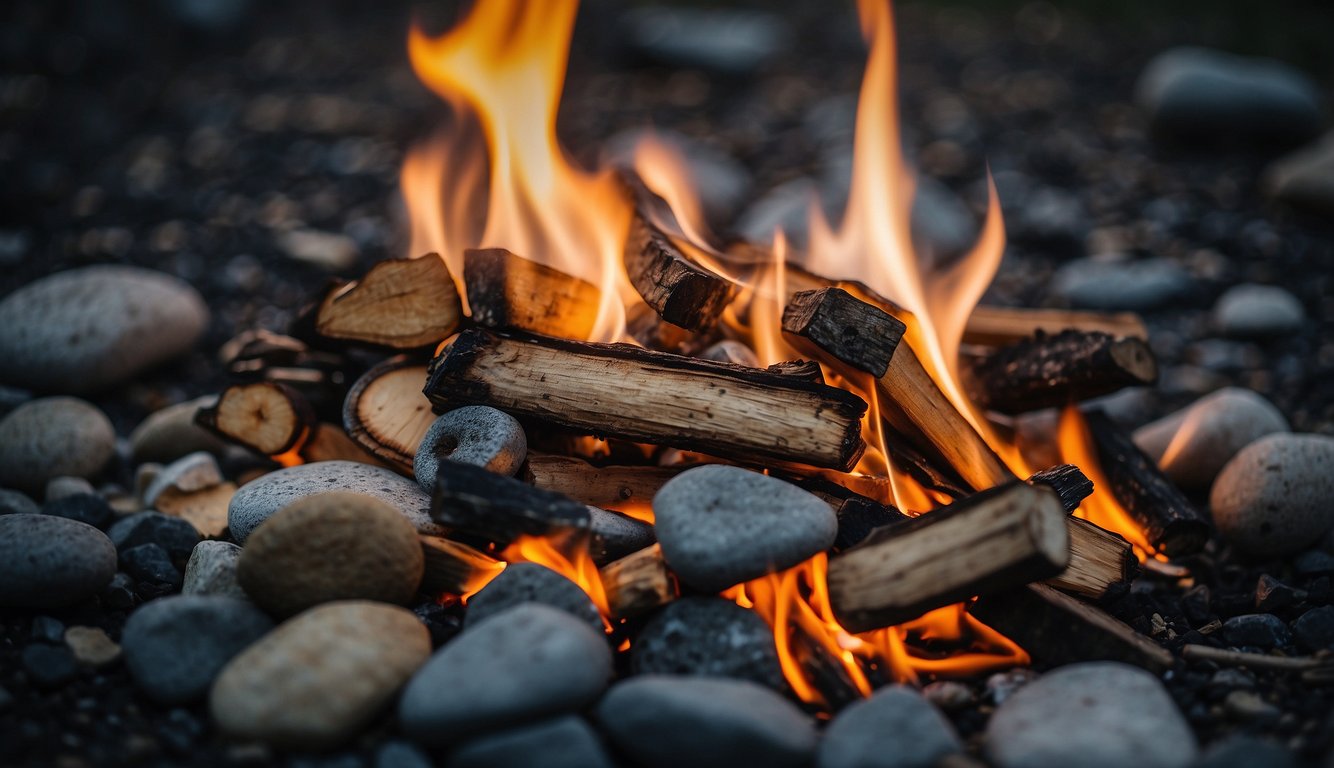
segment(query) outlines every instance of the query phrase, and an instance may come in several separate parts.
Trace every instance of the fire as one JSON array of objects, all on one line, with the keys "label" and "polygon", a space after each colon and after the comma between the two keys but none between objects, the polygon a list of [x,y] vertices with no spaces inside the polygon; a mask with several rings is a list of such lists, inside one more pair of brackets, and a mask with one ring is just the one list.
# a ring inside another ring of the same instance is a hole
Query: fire
[{"label": "fire", "polygon": [[1075,515],[1106,529],[1120,533],[1132,544],[1141,562],[1151,556],[1158,557],[1140,528],[1113,496],[1110,491],[1110,485],[1104,476],[1085,421],[1077,406],[1068,406],[1062,411],[1059,422],[1057,440],[1063,462],[1076,464],[1094,484],[1094,493],[1082,502]]},{"label": "fire", "polygon": [[583,531],[571,531],[566,533],[547,536],[521,535],[499,553],[500,562],[485,560],[487,566],[475,569],[477,575],[460,597],[464,602],[487,585],[509,564],[527,562],[538,564],[557,572],[577,584],[591,599],[602,617],[608,632],[611,632],[610,611],[606,593],[597,567],[589,553],[588,534]]}]

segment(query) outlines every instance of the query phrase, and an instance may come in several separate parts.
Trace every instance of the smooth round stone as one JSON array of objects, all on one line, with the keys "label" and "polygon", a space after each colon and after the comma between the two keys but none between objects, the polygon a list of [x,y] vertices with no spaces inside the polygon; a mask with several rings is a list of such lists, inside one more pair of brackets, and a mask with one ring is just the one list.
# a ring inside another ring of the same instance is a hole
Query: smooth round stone
[{"label": "smooth round stone", "polygon": [[1305,316],[1301,303],[1289,292],[1279,287],[1250,284],[1242,284],[1229,289],[1217,301],[1213,310],[1214,324],[1223,335],[1236,338],[1257,338],[1281,336],[1299,330],[1302,326]]},{"label": "smooth round stone", "polygon": [[1288,555],[1304,549],[1317,541],[1334,526],[1334,506],[1329,502],[1334,496],[1334,437],[1302,434],[1272,434],[1252,443],[1238,453],[1220,472],[1210,492],[1210,503],[1215,524],[1221,534],[1240,550],[1256,556]]},{"label": "smooth round stone", "polygon": [[948,720],[917,691],[903,686],[888,686],[877,691],[869,698],[851,704],[838,713],[826,730],[817,753],[816,768],[933,768],[942,757],[963,751],[962,744]]},{"label": "smooth round stone", "polygon": [[42,492],[49,480],[62,476],[91,477],[97,474],[111,458],[115,449],[115,433],[111,422],[101,410],[83,400],[67,397],[50,397],[32,401],[16,409],[0,421],[0,484],[34,493]]},{"label": "smooth round stone", "polygon": [[273,628],[273,622],[250,602],[226,597],[200,596],[172,596],[146,603],[130,615],[122,635],[122,646],[126,664],[137,685],[152,698],[163,703],[183,703],[203,697],[218,674],[230,660]]},{"label": "smooth round stone", "polygon": [[1292,631],[1300,645],[1312,652],[1318,652],[1324,650],[1334,650],[1334,607],[1329,605],[1309,609],[1293,622]]},{"label": "smooth round stone", "polygon": [[1163,685],[1146,671],[1117,662],[1094,662],[1067,666],[1054,670],[1016,692],[997,709],[986,729],[984,750],[991,762],[1000,768],[1062,768],[1075,765],[1097,768],[1118,768],[1132,764],[1144,768],[1185,768],[1195,759],[1198,749],[1194,735]]},{"label": "smooth round stone", "polygon": [[1215,392],[1180,410],[1137,429],[1132,436],[1136,445],[1158,464],[1169,478],[1179,486],[1189,489],[1207,489],[1228,461],[1247,445],[1268,434],[1286,432],[1290,429],[1281,413],[1263,397],[1250,390],[1230,387]]},{"label": "smooth round stone", "polygon": [[12,607],[49,608],[69,605],[95,596],[109,584],[117,569],[117,551],[111,540],[98,529],[75,520],[47,515],[13,514],[0,517],[0,606]]},{"label": "smooth round stone", "polygon": [[421,581],[424,568],[424,554],[415,529],[395,508],[373,497],[356,493],[334,491],[299,498],[264,522],[249,536],[238,563],[237,575],[240,585],[257,604],[276,617],[287,617],[319,604],[339,600],[364,600],[398,604],[409,603]]},{"label": "smooth round stone", "polygon": [[3,383],[43,391],[82,394],[96,392],[129,379],[141,371],[182,354],[192,347],[208,326],[209,312],[201,296],[187,283],[169,275],[136,267],[99,265],[66,271],[38,280],[0,300],[0,359],[5,360]]},{"label": "smooth round stone", "polygon": [[249,599],[237,578],[237,568],[242,552],[242,548],[230,542],[206,540],[198,543],[191,552],[184,574],[182,594],[223,596]]},{"label": "smooth round stone", "polygon": [[333,747],[351,738],[390,703],[397,692],[430,655],[430,638],[426,627],[409,611],[400,607],[361,601],[324,603],[289,620],[236,657],[220,673],[210,693],[209,706],[214,721],[224,733],[239,739],[259,741],[286,749],[315,750]]},{"label": "smooth round stone", "polygon": [[43,497],[47,503],[72,496],[95,494],[96,490],[85,477],[61,476],[53,478],[47,482]]},{"label": "smooth round stone", "polygon": [[158,586],[159,595],[164,590],[177,591],[182,587],[183,577],[173,560],[165,549],[159,545],[150,543],[136,546],[120,551],[118,560],[122,570],[140,583],[146,582]]},{"label": "smooth round stone", "polygon": [[441,534],[445,530],[430,519],[431,498],[416,483],[382,467],[342,460],[310,463],[271,472],[241,487],[232,498],[228,511],[229,530],[237,542],[243,544],[252,531],[280,509],[301,498],[326,491],[343,490],[366,494],[387,503],[397,509],[421,533]]},{"label": "smooth round stone", "polygon": [[45,514],[76,520],[103,530],[115,519],[115,512],[109,504],[96,494],[80,494],[46,501],[41,511]]},{"label": "smooth round stone", "polygon": [[602,632],[604,625],[596,606],[586,592],[574,582],[553,570],[535,563],[521,562],[508,565],[484,587],[467,601],[466,626],[470,628],[497,614],[524,603],[533,602],[561,609],[585,622],[597,632]]},{"label": "smooth round stone", "polygon": [[445,459],[478,466],[501,475],[513,476],[526,458],[527,440],[521,425],[511,416],[499,410],[485,406],[466,406],[448,412],[438,417],[427,430],[414,456],[414,474],[420,487],[429,494],[433,491],[440,460]]},{"label": "smooth round stone", "polygon": [[612,678],[612,655],[604,635],[565,611],[535,603],[524,603],[473,626],[438,651],[408,685],[399,703],[399,721],[406,734],[427,745],[445,745],[461,737],[528,723],[537,719],[579,711],[595,702]]},{"label": "smooth round stone", "polygon": [[1320,141],[1300,149],[1274,162],[1265,172],[1264,185],[1269,195],[1292,206],[1325,216],[1334,214],[1334,133],[1327,133]]},{"label": "smooth round stone", "polygon": [[402,740],[396,740],[384,743],[376,751],[374,768],[433,768],[434,762],[417,746]]},{"label": "smooth round stone", "polygon": [[612,687],[595,708],[595,718],[608,738],[637,764],[652,768],[674,768],[687,765],[696,768],[732,768],[743,765],[770,766],[774,768],[805,766],[813,759],[819,738],[813,722],[785,698],[767,688],[747,681],[711,678],[646,675],[633,677]]},{"label": "smooth round stone", "polygon": [[686,597],[668,604],[644,626],[631,644],[631,663],[635,674],[688,675],[746,679],[779,691],[786,691],[786,684],[778,658],[772,629],[759,615],[730,601],[713,597]]},{"label": "smooth round stone", "polygon": [[31,498],[22,492],[10,489],[0,488],[0,515],[23,514],[37,514],[41,513],[41,507]]},{"label": "smooth round stone", "polygon": [[169,406],[151,414],[132,431],[129,437],[133,458],[136,463],[157,462],[165,464],[192,453],[203,451],[218,457],[225,454],[231,446],[215,434],[195,423],[195,416],[202,407],[213,405],[218,400],[214,394]]},{"label": "smooth round stone", "polygon": [[592,728],[582,718],[571,715],[486,736],[468,742],[454,752],[446,764],[447,768],[530,768],[535,765],[544,768],[611,768],[614,764]]},{"label": "smooth round stone", "polygon": [[156,544],[166,551],[173,562],[186,562],[201,538],[199,532],[186,520],[156,512],[145,512],[129,516],[118,521],[109,528],[108,535],[121,553],[133,548],[148,544]]},{"label": "smooth round stone", "polygon": [[1075,307],[1105,310],[1151,310],[1182,298],[1191,291],[1192,281],[1188,273],[1174,262],[1163,258],[1126,261],[1097,258],[1086,258],[1069,262],[1056,271],[1051,282],[1052,291]]},{"label": "smooth round stone", "polygon": [[796,565],[831,546],[837,535],[837,517],[827,504],[814,495],[776,478],[725,465],[708,465],[688,470],[668,481],[654,497],[655,528],[666,562],[683,581],[702,592],[713,592]]}]

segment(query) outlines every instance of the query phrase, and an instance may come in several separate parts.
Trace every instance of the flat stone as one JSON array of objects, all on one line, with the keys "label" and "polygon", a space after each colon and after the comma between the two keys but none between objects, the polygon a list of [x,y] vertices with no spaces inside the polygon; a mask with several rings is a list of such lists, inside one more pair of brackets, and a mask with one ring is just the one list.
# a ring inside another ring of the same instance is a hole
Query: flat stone
[{"label": "flat stone", "polygon": [[1334,437],[1298,434],[1271,434],[1252,443],[1236,454],[1220,472],[1211,489],[1210,504],[1215,524],[1220,533],[1241,551],[1257,556],[1288,555],[1302,550],[1315,543],[1334,526],[1334,507],[1328,501],[1334,497]]},{"label": "flat stone", "polygon": [[631,644],[631,664],[635,674],[688,675],[745,679],[785,693],[787,686],[779,661],[772,630],[759,615],[730,601],[713,597],[684,597],[667,605],[644,626]]},{"label": "flat stone", "polygon": [[1217,391],[1178,411],[1137,429],[1132,436],[1136,445],[1155,461],[1173,482],[1186,489],[1204,489],[1209,487],[1222,469],[1240,450],[1265,435],[1290,431],[1287,422],[1277,408],[1257,393],[1246,389],[1230,387]]},{"label": "flat stone", "polygon": [[1247,690],[1235,690],[1228,693],[1223,699],[1223,708],[1228,717],[1236,721],[1247,722],[1271,723],[1281,716],[1282,712],[1279,708],[1268,702],[1255,691]]},{"label": "flat stone", "polygon": [[825,731],[818,750],[816,768],[933,768],[942,757],[963,751],[963,746],[949,721],[916,690],[902,686],[887,686],[876,691],[871,697],[851,704],[838,713]]},{"label": "flat stone", "polygon": [[75,626],[67,629],[64,635],[64,641],[71,651],[77,661],[81,664],[95,668],[100,668],[112,665],[121,659],[122,648],[110,638],[106,631],[97,627]]},{"label": "flat stone", "polygon": [[791,32],[781,16],[750,10],[648,6],[635,8],[620,16],[625,43],[638,54],[657,63],[690,68],[700,68],[728,74],[749,74],[786,48]]},{"label": "flat stone", "polygon": [[1266,649],[1289,645],[1292,641],[1292,635],[1285,623],[1277,617],[1270,614],[1246,614],[1228,618],[1223,624],[1223,638],[1232,646],[1252,646]]},{"label": "flat stone", "polygon": [[1051,291],[1074,307],[1104,310],[1125,310],[1144,311],[1158,308],[1186,297],[1193,288],[1192,279],[1186,271],[1174,262],[1164,258],[1154,258],[1139,260],[1118,260],[1100,257],[1090,257],[1069,262],[1058,269],[1051,279]]},{"label": "flat stone", "polygon": [[448,744],[463,736],[525,724],[535,719],[579,711],[596,701],[612,677],[612,655],[604,635],[565,611],[535,603],[526,603],[495,615],[471,627],[437,652],[409,683],[398,705],[401,728],[414,740],[430,745]]},{"label": "flat stone", "polygon": [[731,466],[709,465],[687,470],[666,483],[654,497],[655,528],[666,562],[683,581],[703,592],[717,592],[741,582],[789,568],[830,547],[837,536],[837,517],[827,504],[812,494],[779,479]]},{"label": "flat stone", "polygon": [[1301,329],[1305,316],[1304,309],[1298,299],[1286,290],[1275,286],[1244,284],[1233,287],[1220,296],[1213,309],[1213,323],[1223,335],[1236,338],[1265,338],[1285,336]]},{"label": "flat stone", "polygon": [[429,633],[410,611],[396,606],[359,601],[327,603],[292,618],[233,659],[222,671],[210,692],[209,707],[214,721],[222,732],[234,738],[259,741],[284,749],[309,750],[327,749],[349,740],[388,706],[403,685],[430,655]]},{"label": "flat stone", "polygon": [[146,369],[187,352],[201,336],[209,323],[209,312],[199,293],[186,283],[170,275],[136,267],[101,265],[63,271],[36,281],[0,300],[0,359],[7,361],[0,376],[4,383],[45,392],[84,394],[97,392],[127,380]]},{"label": "flat stone", "polygon": [[43,496],[44,501],[48,502],[57,501],[70,496],[95,494],[96,492],[92,485],[85,477],[61,476],[50,479],[47,483]]},{"label": "flat stone", "polygon": [[819,737],[812,720],[784,697],[767,688],[748,681],[714,678],[646,675],[633,677],[614,686],[593,710],[598,724],[612,743],[636,763],[650,768],[674,768],[687,765],[697,768],[733,768],[744,765],[761,765],[779,768],[809,765],[814,756]]},{"label": "flat stone", "polygon": [[585,622],[596,632],[603,632],[604,624],[596,606],[586,592],[574,582],[553,570],[535,563],[520,562],[511,564],[467,601],[466,626],[470,628],[499,613],[527,602],[539,603],[563,610]]},{"label": "flat stone", "polygon": [[15,514],[0,516],[0,606],[15,608],[52,608],[73,604],[95,596],[107,586],[118,568],[116,548],[109,538],[96,528],[74,520],[46,515]]},{"label": "flat stone", "polygon": [[136,580],[166,587],[174,591],[182,587],[183,577],[166,550],[158,544],[148,543],[120,550],[118,560],[121,568]]},{"label": "flat stone", "polygon": [[653,526],[619,513],[602,509],[594,506],[588,506],[589,522],[592,539],[590,543],[590,552],[595,563],[600,566],[650,546],[657,540]]},{"label": "flat stone", "polygon": [[173,562],[184,563],[200,540],[200,534],[188,521],[157,512],[144,512],[121,519],[110,527],[108,535],[119,550],[123,551],[146,544],[156,544],[165,550]]},{"label": "flat stone", "polygon": [[163,467],[142,494],[142,502],[149,507],[155,507],[159,499],[166,491],[173,490],[188,493],[212,488],[224,482],[221,470],[215,457],[208,452],[198,451],[187,455]]},{"label": "flat stone", "polygon": [[273,628],[273,622],[250,602],[226,597],[185,595],[162,598],[145,604],[132,613],[125,625],[121,643],[127,667],[139,688],[157,701],[171,704],[189,702],[203,697],[219,673],[230,660]]},{"label": "flat stone", "polygon": [[1292,632],[1300,645],[1309,651],[1314,652],[1330,649],[1334,649],[1334,606],[1322,606],[1305,611],[1292,625]]},{"label": "flat stone", "polygon": [[1328,133],[1320,141],[1298,150],[1274,162],[1265,172],[1264,188],[1271,197],[1290,205],[1320,215],[1334,214],[1334,133]]},{"label": "flat stone", "polygon": [[1160,681],[1143,670],[1116,662],[1095,662],[1070,665],[1052,671],[1010,696],[994,713],[985,733],[984,753],[999,768],[1054,768],[1075,765],[1106,768],[1134,765],[1146,768],[1185,768],[1195,759],[1198,749],[1194,734]]},{"label": "flat stone", "polygon": [[22,492],[10,489],[0,488],[0,515],[23,514],[41,514],[41,506],[31,498]]},{"label": "flat stone", "polygon": [[115,512],[109,504],[96,494],[80,494],[58,498],[53,501],[49,500],[42,506],[41,513],[79,521],[100,529],[105,529],[115,517]]},{"label": "flat stone", "polygon": [[442,534],[445,529],[432,521],[429,514],[431,499],[416,483],[387,469],[351,461],[327,461],[306,464],[271,472],[241,487],[232,498],[228,513],[229,526],[232,537],[242,545],[252,531],[280,509],[305,496],[332,490],[347,490],[372,496],[397,508],[421,533]]},{"label": "flat stone", "polygon": [[233,447],[215,434],[195,423],[195,415],[201,408],[215,404],[218,398],[214,395],[209,395],[169,406],[151,414],[130,433],[129,440],[135,462],[141,464],[148,462],[170,463],[184,456],[203,450],[215,456],[222,456]]},{"label": "flat stone", "polygon": [[470,741],[454,751],[447,764],[448,768],[528,768],[539,765],[545,768],[612,768],[615,764],[590,726],[580,717],[568,715],[559,718],[500,732]]},{"label": "flat stone", "polygon": [[249,599],[237,578],[237,567],[242,551],[241,547],[229,542],[217,541],[201,541],[193,549],[184,573],[182,595],[222,596]]},{"label": "flat stone", "polygon": [[481,467],[498,474],[513,477],[525,460],[527,451],[527,438],[521,426],[511,415],[487,406],[465,406],[442,414],[429,427],[414,455],[414,474],[419,485],[428,494],[433,492],[440,461],[444,459]]},{"label": "flat stone", "polygon": [[[101,410],[85,401],[69,397],[51,397],[34,400],[16,409],[0,421],[0,484],[32,493],[42,492],[50,479],[62,476],[94,477],[114,454],[115,433],[111,422]],[[9,369],[13,361],[6,360],[5,370]]]}]

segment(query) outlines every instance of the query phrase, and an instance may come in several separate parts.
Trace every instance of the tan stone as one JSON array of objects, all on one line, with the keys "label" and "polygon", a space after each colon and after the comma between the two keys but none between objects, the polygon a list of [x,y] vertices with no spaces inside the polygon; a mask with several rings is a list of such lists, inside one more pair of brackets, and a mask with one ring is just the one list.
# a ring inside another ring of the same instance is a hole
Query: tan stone
[{"label": "tan stone", "polygon": [[67,629],[64,636],[65,642],[79,663],[96,668],[108,666],[120,660],[122,653],[121,647],[111,639],[105,631],[100,628],[85,626],[75,626]]}]

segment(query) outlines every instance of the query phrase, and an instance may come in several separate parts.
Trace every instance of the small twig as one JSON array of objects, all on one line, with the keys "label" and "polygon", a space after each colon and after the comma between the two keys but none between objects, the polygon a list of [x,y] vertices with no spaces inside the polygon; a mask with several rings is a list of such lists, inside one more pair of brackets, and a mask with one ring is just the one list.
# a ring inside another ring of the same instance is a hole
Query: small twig
[{"label": "small twig", "polygon": [[1287,671],[1301,671],[1330,669],[1334,671],[1334,659],[1310,657],[1285,657],[1251,653],[1188,643],[1181,648],[1181,657],[1191,660],[1210,661],[1231,665],[1246,666],[1258,669],[1267,669]]}]

